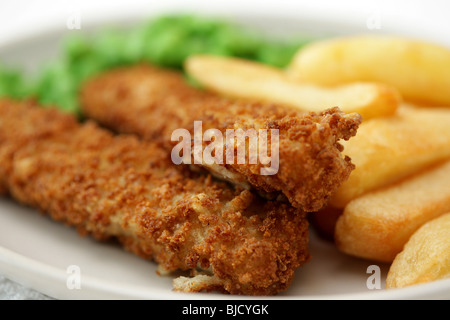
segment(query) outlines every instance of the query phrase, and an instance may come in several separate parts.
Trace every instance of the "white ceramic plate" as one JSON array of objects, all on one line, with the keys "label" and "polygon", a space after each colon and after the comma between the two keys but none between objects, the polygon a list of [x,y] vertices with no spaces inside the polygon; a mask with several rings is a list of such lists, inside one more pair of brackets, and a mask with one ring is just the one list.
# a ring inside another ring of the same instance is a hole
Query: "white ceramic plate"
[{"label": "white ceramic plate", "polygon": [[[225,299],[250,298],[213,294],[183,294],[172,291],[171,276],[157,276],[155,264],[138,258],[115,245],[96,242],[89,238],[80,238],[74,230],[42,216],[32,209],[21,206],[8,199],[0,198],[0,273],[22,284],[52,297],[62,299]],[[299,269],[289,290],[270,299],[450,299],[450,279],[402,289],[387,290],[370,287],[378,280],[383,289],[388,266],[350,257],[337,251],[333,245],[316,237],[312,233],[310,244],[312,259],[307,265]],[[145,6],[145,10],[135,7],[114,15],[106,15],[87,13],[80,30],[72,31],[59,24],[43,24],[41,28],[21,30],[21,35],[11,41],[0,43],[0,61],[32,71],[56,54],[62,38],[70,32],[89,32],[98,25],[113,22],[118,25],[149,18],[173,7],[153,4]],[[263,6],[257,9],[230,5],[226,7],[197,6],[196,11],[223,16],[268,32],[285,36],[300,34],[310,34],[315,36],[334,35],[367,32],[366,23],[354,24],[333,18],[324,13],[293,12],[290,7],[273,10]],[[72,288],[74,276],[72,266],[76,266],[79,272],[80,288]],[[379,278],[370,271],[374,266],[379,272]],[[383,29],[375,32],[390,32]]]}]

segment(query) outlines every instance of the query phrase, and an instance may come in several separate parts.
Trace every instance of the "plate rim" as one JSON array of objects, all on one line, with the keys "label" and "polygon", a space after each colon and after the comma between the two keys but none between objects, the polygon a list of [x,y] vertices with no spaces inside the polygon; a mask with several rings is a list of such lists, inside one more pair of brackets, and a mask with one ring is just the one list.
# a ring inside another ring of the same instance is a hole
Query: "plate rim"
[{"label": "plate rim", "polygon": [[441,297],[448,300],[450,291],[450,278],[437,280],[432,282],[413,285],[408,287],[391,289],[381,289],[364,292],[357,292],[337,294],[285,296],[246,296],[226,295],[215,293],[185,293],[172,291],[168,293],[162,293],[155,289],[133,285],[125,286],[113,281],[101,279],[87,275],[83,275],[80,290],[64,288],[54,290],[43,285],[46,280],[56,281],[61,284],[66,283],[67,273],[59,268],[22,255],[0,245],[0,271],[8,278],[30,288],[56,299],[99,299],[103,300],[114,299],[172,300],[200,300],[204,299],[227,300],[328,300],[374,300],[397,299],[421,299],[429,295],[433,300],[440,294],[445,294]]}]

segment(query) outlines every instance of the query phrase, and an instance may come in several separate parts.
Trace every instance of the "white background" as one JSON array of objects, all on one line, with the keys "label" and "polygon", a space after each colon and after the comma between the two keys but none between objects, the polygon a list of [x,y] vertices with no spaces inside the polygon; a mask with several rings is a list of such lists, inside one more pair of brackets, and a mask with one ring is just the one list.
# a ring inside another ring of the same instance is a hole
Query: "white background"
[{"label": "white background", "polygon": [[81,24],[101,18],[119,16],[126,12],[138,10],[142,16],[152,13],[147,8],[150,2],[152,8],[159,7],[163,10],[181,9],[187,9],[193,12],[212,12],[225,14],[237,5],[255,12],[290,12],[293,16],[300,11],[309,13],[313,16],[321,15],[335,21],[351,21],[370,31],[396,30],[400,33],[437,41],[450,46],[450,1],[442,0],[388,0],[365,0],[361,1],[349,0],[332,1],[316,0],[312,1],[296,0],[279,0],[275,1],[259,0],[228,0],[224,1],[220,0],[209,1],[189,0],[176,1],[172,0],[157,1],[141,0],[103,0],[99,1],[85,0],[43,0],[39,1],[27,0],[0,0],[0,43],[10,40],[32,31],[44,30],[50,26],[59,26],[65,29],[68,19],[75,14],[79,14]]}]

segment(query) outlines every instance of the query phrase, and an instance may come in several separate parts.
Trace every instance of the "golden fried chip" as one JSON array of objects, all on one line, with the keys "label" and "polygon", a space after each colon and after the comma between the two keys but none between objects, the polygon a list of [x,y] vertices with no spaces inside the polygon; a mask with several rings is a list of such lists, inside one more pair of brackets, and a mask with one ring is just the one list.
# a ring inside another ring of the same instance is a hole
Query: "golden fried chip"
[{"label": "golden fried chip", "polygon": [[350,202],[346,207],[343,214],[338,219],[335,230],[335,239],[337,247],[344,252],[359,257],[386,262],[391,262],[400,251],[413,233],[426,222],[443,214],[450,211],[450,160],[442,165],[435,167],[415,176],[381,190],[364,195]]},{"label": "golden fried chip", "polygon": [[283,104],[304,111],[320,112],[325,109],[337,106],[346,113],[356,112],[366,119],[394,114],[401,100],[400,95],[396,89],[383,84],[358,82],[330,88],[313,85],[290,80],[282,70],[259,63],[243,59],[205,55],[199,55],[188,58],[185,64],[185,68],[188,74],[201,84],[205,88],[228,97],[250,99]]},{"label": "golden fried chip", "polygon": [[397,88],[405,99],[412,102],[420,102],[431,106],[450,106],[450,49],[434,44],[395,36],[365,35],[329,39],[312,43],[299,50],[288,69],[288,74],[294,79],[319,85],[332,86],[346,84],[359,81],[371,81],[380,82]]},{"label": "golden fried chip", "polygon": [[405,246],[403,251],[397,255],[388,272],[386,283],[386,288],[397,288],[433,281],[440,279],[450,278],[450,212],[429,222],[424,225],[414,233]]},{"label": "golden fried chip", "polygon": [[396,116],[373,119],[363,122],[358,131],[357,135],[349,141],[343,141],[344,153],[349,156],[356,167],[347,181],[343,183],[329,203],[338,208],[343,208],[352,200],[372,190],[394,183],[429,166],[444,160],[450,157],[450,110],[441,108],[417,108],[402,106]]}]

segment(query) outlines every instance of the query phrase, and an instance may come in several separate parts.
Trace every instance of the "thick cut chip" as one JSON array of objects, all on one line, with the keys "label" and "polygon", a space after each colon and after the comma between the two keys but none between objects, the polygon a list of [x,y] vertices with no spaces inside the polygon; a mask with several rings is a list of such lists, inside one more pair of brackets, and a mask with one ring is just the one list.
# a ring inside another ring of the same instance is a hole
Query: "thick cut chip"
[{"label": "thick cut chip", "polygon": [[334,86],[360,81],[372,81],[379,82],[396,87],[407,101],[423,103],[432,106],[450,106],[450,61],[450,49],[430,43],[394,36],[365,36],[344,37],[315,42],[302,48],[296,55],[288,69],[288,74],[294,79],[319,85]]},{"label": "thick cut chip", "polygon": [[441,279],[450,278],[450,213],[446,214],[427,223],[417,230],[405,246],[404,249],[395,259],[389,270],[386,282],[386,288],[398,288],[437,280]]},{"label": "thick cut chip", "polygon": [[426,222],[450,211],[450,161],[428,170],[418,175],[378,191],[367,194],[350,202],[346,207],[343,214],[338,219],[335,230],[335,241],[340,250],[352,255],[373,260],[391,262],[401,250],[412,234]]},{"label": "thick cut chip", "polygon": [[310,111],[319,112],[331,107],[337,106],[346,113],[356,112],[366,119],[394,114],[401,100],[400,94],[395,88],[382,84],[361,82],[348,84],[331,88],[294,81],[287,76],[283,70],[268,66],[255,62],[243,59],[204,55],[199,55],[188,58],[185,64],[186,72],[204,87],[210,90],[229,97],[251,99],[284,104],[303,111]]},{"label": "thick cut chip", "polygon": [[343,208],[352,200],[368,192],[396,182],[429,166],[444,160],[450,157],[450,110],[439,108],[418,108],[402,106],[396,115],[391,117],[373,119],[362,123],[356,137],[347,142],[343,142],[345,152],[352,160],[356,167],[347,181],[343,183],[331,200],[331,205],[338,208]]}]

